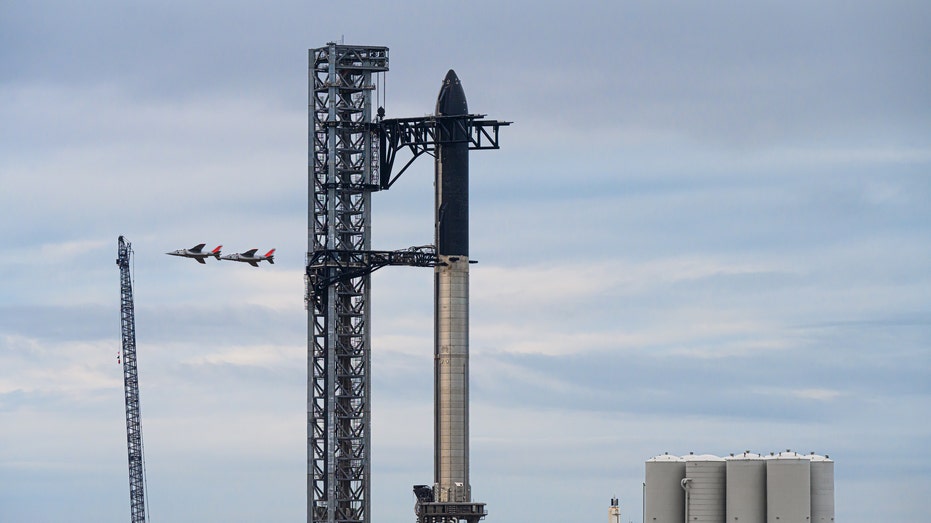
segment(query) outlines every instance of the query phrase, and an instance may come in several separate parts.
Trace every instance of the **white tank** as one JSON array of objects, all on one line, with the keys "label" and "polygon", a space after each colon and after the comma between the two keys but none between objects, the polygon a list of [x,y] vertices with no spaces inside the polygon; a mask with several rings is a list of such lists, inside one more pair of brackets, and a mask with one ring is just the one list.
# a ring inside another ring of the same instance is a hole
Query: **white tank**
[{"label": "white tank", "polygon": [[685,479],[682,484],[685,492],[685,516],[688,523],[724,523],[725,519],[726,463],[724,459],[713,455],[704,454],[683,456],[686,463]]},{"label": "white tank", "polygon": [[686,462],[681,458],[664,454],[647,460],[645,468],[644,509],[644,523],[683,523],[685,494],[681,486],[681,482],[685,477]]},{"label": "white tank", "polygon": [[758,454],[746,452],[726,458],[726,521],[744,523],[767,523],[766,498],[766,478],[767,474],[766,461]]},{"label": "white tank", "polygon": [[767,456],[766,462],[767,520],[771,523],[810,523],[811,507],[811,486],[810,461],[807,456],[798,454],[789,450],[775,455]]},{"label": "white tank", "polygon": [[810,463],[811,493],[811,522],[816,523],[830,523],[834,521],[834,462],[826,456],[813,455],[809,455]]}]

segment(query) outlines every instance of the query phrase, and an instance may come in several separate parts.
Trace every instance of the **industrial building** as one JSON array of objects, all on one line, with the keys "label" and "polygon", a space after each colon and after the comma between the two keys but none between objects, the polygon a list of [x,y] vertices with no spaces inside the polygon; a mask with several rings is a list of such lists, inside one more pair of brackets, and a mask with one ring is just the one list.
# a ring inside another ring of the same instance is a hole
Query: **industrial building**
[{"label": "industrial building", "polygon": [[813,454],[801,454],[789,450],[764,456],[748,452],[723,457],[708,454],[680,456],[665,454],[646,460],[644,488],[644,523],[722,523],[726,522],[749,523],[826,523],[834,521],[834,463],[829,457]]}]

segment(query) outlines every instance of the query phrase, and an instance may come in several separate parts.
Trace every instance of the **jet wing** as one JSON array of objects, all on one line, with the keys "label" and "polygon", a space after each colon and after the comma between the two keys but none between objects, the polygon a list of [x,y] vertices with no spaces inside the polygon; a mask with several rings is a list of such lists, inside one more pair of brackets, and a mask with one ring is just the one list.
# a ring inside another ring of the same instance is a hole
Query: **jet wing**
[{"label": "jet wing", "polygon": [[200,253],[205,246],[205,245],[206,244],[202,243],[197,245],[190,249],[190,252],[196,253]]},{"label": "jet wing", "polygon": [[198,257],[196,258],[195,258],[198,262],[202,264],[206,264],[203,258]]},{"label": "jet wing", "polygon": [[254,257],[255,254],[257,250],[258,249],[255,248],[251,249],[240,254],[244,255],[242,256],[250,257]]},{"label": "jet wing", "polygon": [[248,263],[254,267],[259,267],[258,263],[255,261],[248,261]]}]

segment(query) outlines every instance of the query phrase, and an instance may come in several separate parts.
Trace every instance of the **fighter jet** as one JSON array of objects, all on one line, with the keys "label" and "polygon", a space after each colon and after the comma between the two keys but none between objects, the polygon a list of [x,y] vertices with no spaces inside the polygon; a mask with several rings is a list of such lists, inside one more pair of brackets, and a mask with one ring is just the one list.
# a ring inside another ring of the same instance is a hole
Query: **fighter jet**
[{"label": "fighter jet", "polygon": [[205,264],[205,258],[212,256],[219,260],[221,252],[222,245],[216,247],[213,251],[207,252],[203,251],[205,244],[201,243],[189,249],[181,249],[171,252],[165,253],[168,255],[192,258],[196,259],[200,264]]},{"label": "fighter jet", "polygon": [[234,254],[223,256],[219,259],[249,263],[254,267],[259,267],[258,262],[265,260],[274,265],[274,255],[275,249],[272,249],[264,255],[255,256],[257,249],[254,248],[242,253]]}]

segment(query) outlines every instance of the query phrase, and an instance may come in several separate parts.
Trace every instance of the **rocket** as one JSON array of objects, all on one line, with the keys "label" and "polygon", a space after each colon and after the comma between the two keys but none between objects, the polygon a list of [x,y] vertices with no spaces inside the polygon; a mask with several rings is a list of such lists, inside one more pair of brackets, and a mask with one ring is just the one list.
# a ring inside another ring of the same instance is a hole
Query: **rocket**
[{"label": "rocket", "polygon": [[[436,155],[436,230],[437,254],[468,257],[469,229],[468,201],[469,181],[468,143],[465,136],[455,136],[457,127],[447,120],[447,125],[439,125]],[[449,70],[445,78],[437,100],[436,117],[468,116],[468,106],[460,80],[454,70]],[[445,143],[453,140],[458,140],[453,143]]]},{"label": "rocket", "polygon": [[437,502],[471,502],[469,475],[469,227],[468,190],[469,184],[468,141],[454,136],[459,128],[452,117],[468,115],[467,102],[459,77],[450,69],[443,82],[436,104],[438,136],[435,154],[435,234],[437,261],[435,269],[434,376],[434,494]]}]

